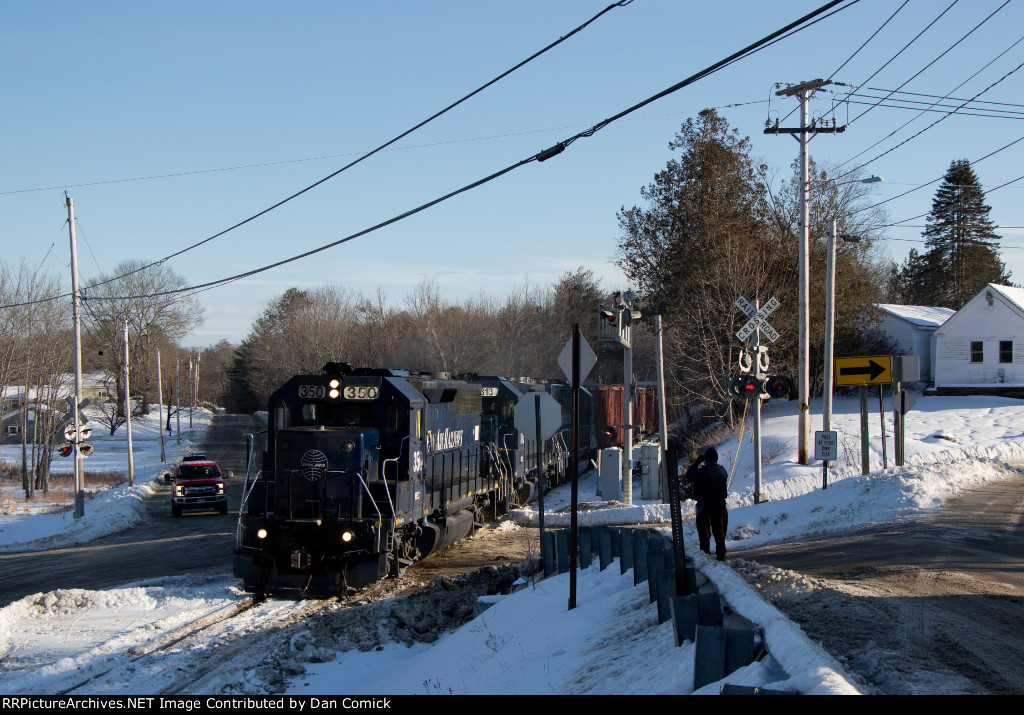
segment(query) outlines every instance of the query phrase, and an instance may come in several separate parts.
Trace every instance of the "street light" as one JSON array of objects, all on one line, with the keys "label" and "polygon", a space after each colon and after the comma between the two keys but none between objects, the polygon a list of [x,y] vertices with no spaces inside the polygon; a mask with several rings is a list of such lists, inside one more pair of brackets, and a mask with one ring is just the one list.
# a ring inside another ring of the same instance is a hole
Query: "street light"
[{"label": "street light", "polygon": [[[807,343],[809,335],[809,278],[802,259],[799,279],[800,325],[798,359],[798,395],[800,403],[798,414],[798,463],[809,464],[808,449],[810,433],[809,412],[810,394],[809,347]],[[826,295],[826,353],[825,367],[827,387],[824,392],[827,397],[823,412],[827,411],[827,425],[831,423],[831,405],[832,353],[834,338],[834,283],[835,221],[829,238]],[[870,184],[884,182],[883,177],[874,175],[866,178],[841,182],[830,182],[836,187],[856,183]]]},{"label": "street light", "polygon": [[[823,405],[822,431],[831,431],[833,384],[833,370],[835,299],[835,272],[836,238],[841,238],[844,242],[853,243],[859,242],[862,237],[850,235],[838,235],[838,220],[834,220],[830,223],[827,247],[826,301],[826,324],[824,368]],[[865,179],[843,183],[878,183],[884,181],[882,177],[872,176]]]}]

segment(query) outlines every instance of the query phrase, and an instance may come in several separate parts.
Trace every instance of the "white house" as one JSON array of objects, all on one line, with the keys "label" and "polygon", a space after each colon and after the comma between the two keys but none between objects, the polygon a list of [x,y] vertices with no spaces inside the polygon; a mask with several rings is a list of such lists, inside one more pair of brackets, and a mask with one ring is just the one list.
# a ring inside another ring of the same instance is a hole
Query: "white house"
[{"label": "white house", "polygon": [[883,311],[883,318],[878,327],[896,341],[900,350],[899,354],[908,355],[917,355],[920,359],[922,381],[931,381],[934,374],[933,365],[933,333],[956,312],[952,309],[940,307],[880,304],[876,306]]},{"label": "white house", "polygon": [[1024,387],[1024,289],[994,284],[989,284],[942,325],[935,333],[935,390],[957,393],[965,391],[1010,394],[1021,392]]}]

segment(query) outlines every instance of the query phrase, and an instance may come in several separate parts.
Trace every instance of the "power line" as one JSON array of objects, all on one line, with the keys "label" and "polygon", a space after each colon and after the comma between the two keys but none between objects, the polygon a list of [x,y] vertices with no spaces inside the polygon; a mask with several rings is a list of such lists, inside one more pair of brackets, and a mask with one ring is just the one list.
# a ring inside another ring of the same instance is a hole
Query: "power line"
[{"label": "power line", "polygon": [[319,186],[419,129],[478,94],[581,31],[605,14],[616,8],[630,4],[634,0],[620,0],[603,9],[591,18],[571,31],[451,104],[410,128],[330,174],[251,216],[215,234],[160,259],[127,273],[87,286],[91,288],[106,284],[132,274],[160,264],[222,236],[255,220]]},{"label": "power line", "polygon": [[[683,88],[808,27],[856,4],[859,0],[832,0],[823,6],[672,86],[570,137],[539,153],[521,160],[490,175],[371,227],[319,247],[264,266],[228,277],[184,288],[153,293],[135,297],[151,297],[194,292],[241,279],[308,257],[365,235],[402,220],[458,195],[483,185],[529,163],[545,161],[561,153],[578,139],[589,137],[612,123],[653,102]],[[828,12],[846,2],[846,6]],[[105,296],[101,299],[119,299]]]},{"label": "power line", "polygon": [[959,0],[952,0],[954,1],[903,47],[885,62],[866,79],[861,84],[865,84],[876,76],[911,46],[940,19],[951,9],[956,5]]},{"label": "power line", "polygon": [[[978,70],[973,73],[939,101],[948,99],[951,94],[961,88],[997,61],[1024,39],[1023,37],[1017,40]],[[920,116],[923,116],[924,110],[918,116],[911,119],[884,137],[855,155],[840,164],[840,167],[846,164],[867,152],[887,139],[890,138],[914,121]],[[961,108],[974,101],[980,94],[969,100],[952,100],[955,101],[962,101]],[[898,89],[889,91],[889,96],[901,90]],[[851,90],[847,97],[851,96],[855,90]],[[935,102],[933,106],[939,102]]]},{"label": "power line", "polygon": [[[1009,4],[1010,0],[1006,0],[1003,4],[991,13],[979,23],[922,68],[903,83],[896,89],[901,89],[928,69],[957,46],[999,12]],[[858,120],[872,110],[875,107],[870,107],[849,122],[851,124]],[[959,0],[954,0],[954,4]]]},{"label": "power line", "polygon": [[[954,109],[942,117],[903,141],[860,165],[836,177],[836,180],[855,172],[882,157],[901,147],[956,113],[959,110]],[[991,84],[973,97],[971,101],[994,87],[1022,68],[1024,64],[1023,62],[1016,67]]]}]

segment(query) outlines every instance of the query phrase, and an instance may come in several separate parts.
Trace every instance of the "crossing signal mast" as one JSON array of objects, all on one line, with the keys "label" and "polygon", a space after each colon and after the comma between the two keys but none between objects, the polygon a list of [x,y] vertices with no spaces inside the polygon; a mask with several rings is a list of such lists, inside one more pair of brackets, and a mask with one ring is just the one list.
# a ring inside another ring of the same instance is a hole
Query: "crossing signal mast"
[{"label": "crossing signal mast", "polygon": [[[734,399],[754,400],[755,420],[753,433],[755,449],[755,478],[754,501],[759,504],[761,497],[761,477],[760,402],[765,399],[788,397],[793,389],[789,378],[778,375],[768,375],[769,364],[768,347],[759,343],[762,332],[772,343],[780,336],[766,320],[781,304],[773,297],[761,308],[756,300],[752,305],[742,296],[734,303],[749,319],[735,336],[745,343],[739,354],[738,363],[741,374],[730,378],[727,389]],[[753,337],[753,345],[748,350],[746,342]]]},{"label": "crossing signal mast", "polygon": [[609,309],[600,304],[598,312],[598,341],[602,343],[617,344],[623,346],[624,364],[624,373],[623,382],[624,392],[623,407],[624,447],[622,478],[622,492],[624,504],[632,504],[632,426],[633,380],[631,334],[632,321],[641,319],[641,313],[631,306],[635,295],[630,289],[621,295],[615,295],[615,305]]}]

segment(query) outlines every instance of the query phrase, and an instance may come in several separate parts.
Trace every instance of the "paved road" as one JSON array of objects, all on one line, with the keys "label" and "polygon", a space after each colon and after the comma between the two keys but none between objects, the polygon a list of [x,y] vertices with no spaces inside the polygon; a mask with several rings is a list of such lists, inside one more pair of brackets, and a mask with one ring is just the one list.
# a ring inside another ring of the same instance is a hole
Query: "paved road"
[{"label": "paved road", "polygon": [[1018,475],[991,483],[948,501],[946,507],[919,522],[881,525],[850,532],[736,552],[734,556],[825,580],[836,599],[777,591],[777,605],[810,634],[838,654],[874,652],[879,661],[865,666],[865,676],[884,692],[889,685],[904,686],[909,682],[923,683],[925,692],[1024,693],[1024,639],[1020,636],[1024,615],[1024,476]]},{"label": "paved road", "polygon": [[[26,595],[63,588],[104,589],[131,582],[178,573],[229,573],[247,452],[243,435],[265,429],[251,415],[215,415],[202,452],[219,463],[224,472],[232,471],[235,476],[227,481],[229,512],[227,517],[205,512],[187,513],[176,519],[170,514],[170,485],[162,485],[147,502],[146,521],[128,531],[111,535],[80,546],[20,554],[0,554],[0,607]],[[87,505],[85,518],[90,518]]]}]

